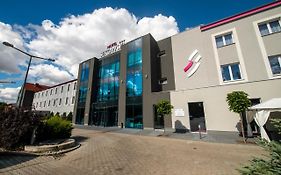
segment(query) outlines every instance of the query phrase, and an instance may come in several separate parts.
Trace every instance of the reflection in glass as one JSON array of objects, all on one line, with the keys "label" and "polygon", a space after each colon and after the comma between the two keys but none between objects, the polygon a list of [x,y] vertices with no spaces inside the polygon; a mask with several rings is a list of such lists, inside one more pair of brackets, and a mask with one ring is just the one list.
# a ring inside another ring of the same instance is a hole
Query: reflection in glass
[{"label": "reflection in glass", "polygon": [[125,126],[128,128],[143,128],[142,104],[142,94],[143,90],[142,81],[142,39],[140,38],[128,44],[127,65],[127,70],[126,91],[126,121]]}]

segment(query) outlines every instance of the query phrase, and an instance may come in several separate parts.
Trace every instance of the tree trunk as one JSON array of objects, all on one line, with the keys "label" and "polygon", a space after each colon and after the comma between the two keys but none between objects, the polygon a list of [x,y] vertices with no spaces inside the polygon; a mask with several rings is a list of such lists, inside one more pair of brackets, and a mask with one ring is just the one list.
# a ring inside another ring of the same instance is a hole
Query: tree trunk
[{"label": "tree trunk", "polygon": [[244,129],[243,120],[242,113],[240,113],[240,117],[241,123],[240,121],[241,125],[241,129],[244,143],[246,143],[245,134]]}]

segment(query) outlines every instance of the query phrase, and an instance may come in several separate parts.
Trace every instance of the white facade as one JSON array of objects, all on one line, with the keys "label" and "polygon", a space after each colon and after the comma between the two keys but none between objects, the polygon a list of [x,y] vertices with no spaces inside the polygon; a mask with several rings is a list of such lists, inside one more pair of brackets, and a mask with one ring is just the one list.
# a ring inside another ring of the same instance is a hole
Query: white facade
[{"label": "white facade", "polygon": [[73,113],[75,98],[76,92],[77,86],[76,88],[77,81],[76,79],[57,85],[53,86],[43,91],[42,91],[35,93],[33,100],[33,106],[35,110],[42,111],[49,111],[54,113],[55,115],[57,112],[61,115],[64,113],[68,114],[71,112]]}]

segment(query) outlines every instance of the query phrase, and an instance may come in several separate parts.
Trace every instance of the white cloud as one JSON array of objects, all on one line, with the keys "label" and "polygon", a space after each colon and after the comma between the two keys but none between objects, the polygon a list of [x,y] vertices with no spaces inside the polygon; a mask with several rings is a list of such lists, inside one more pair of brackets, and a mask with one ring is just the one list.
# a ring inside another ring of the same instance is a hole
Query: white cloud
[{"label": "white cloud", "polygon": [[7,47],[2,44],[2,42],[7,41],[14,44],[16,46],[21,49],[25,49],[23,47],[23,40],[19,33],[14,32],[12,28],[9,24],[7,24],[0,22],[0,48],[0,74],[1,72],[10,73],[17,73],[21,70],[17,67],[20,65],[23,65],[27,59],[26,58],[22,53],[20,53],[12,48]]},{"label": "white cloud", "polygon": [[55,65],[43,64],[38,64],[40,65],[33,66],[31,67],[28,75],[29,77],[30,82],[36,82],[43,85],[53,85],[61,83],[69,80],[74,79],[72,75],[70,75],[70,73],[66,71],[54,66]]},{"label": "white cloud", "polygon": [[0,102],[13,103],[15,103],[18,95],[18,93],[20,89],[20,87],[16,87],[18,88],[0,88]]},{"label": "white cloud", "polygon": [[34,26],[38,34],[36,39],[32,40],[28,46],[33,53],[47,57],[53,57],[57,58],[56,63],[63,66],[76,76],[79,63],[89,58],[95,57],[99,57],[101,52],[105,49],[107,45],[115,41],[119,41],[125,39],[128,41],[145,34],[150,33],[158,40],[176,34],[179,30],[176,22],[173,17],[167,17],[160,14],[153,17],[145,17],[139,20],[132,14],[125,9],[115,9],[109,7],[96,10],[94,12],[77,16],[70,16],[65,18],[57,25],[49,20],[42,21],[42,26]]},{"label": "white cloud", "polygon": [[[129,41],[140,36],[151,33],[157,41],[175,34],[179,31],[175,18],[171,16],[167,17],[160,14],[153,17],[144,17],[140,19],[125,9],[114,9],[110,7],[97,9],[91,13],[75,16],[73,15],[63,18],[58,25],[49,20],[44,20],[41,25],[30,24],[26,26],[4,24],[0,22],[0,42],[8,41],[15,45],[21,49],[27,48],[30,53],[47,58],[56,58],[55,64],[60,66],[49,65],[41,60],[33,59],[28,78],[29,82],[51,85],[64,82],[77,77],[78,67],[79,63],[93,57],[99,57],[101,52],[105,50],[107,45],[111,44],[112,42],[124,40]],[[0,72],[16,73],[20,71],[18,67],[20,65],[26,66],[26,56],[10,48],[5,47],[1,43],[0,50]],[[6,98],[9,97],[16,99],[14,91],[5,90]],[[3,98],[1,93],[0,99]]]}]

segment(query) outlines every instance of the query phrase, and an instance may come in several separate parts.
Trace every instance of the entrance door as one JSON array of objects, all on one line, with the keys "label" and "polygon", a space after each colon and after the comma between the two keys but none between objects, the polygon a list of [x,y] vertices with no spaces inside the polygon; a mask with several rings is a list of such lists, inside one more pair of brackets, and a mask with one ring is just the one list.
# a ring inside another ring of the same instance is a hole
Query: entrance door
[{"label": "entrance door", "polygon": [[190,128],[191,132],[198,132],[199,130],[199,125],[201,129],[201,131],[205,132],[206,131],[205,122],[205,118],[203,102],[191,102],[193,103],[188,103],[189,114],[190,122]]}]

